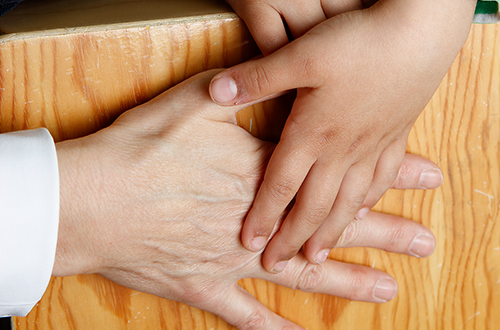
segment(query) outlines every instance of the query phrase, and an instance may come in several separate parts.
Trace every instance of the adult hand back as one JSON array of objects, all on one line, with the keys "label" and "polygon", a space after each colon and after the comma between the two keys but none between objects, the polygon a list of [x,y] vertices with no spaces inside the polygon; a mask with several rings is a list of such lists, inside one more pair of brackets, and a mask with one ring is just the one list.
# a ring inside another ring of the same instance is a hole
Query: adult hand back
[{"label": "adult hand back", "polygon": [[[391,276],[372,268],[330,260],[321,265],[309,264],[301,251],[291,260],[285,271],[277,275],[271,274],[262,267],[261,254],[248,251],[242,245],[240,239],[241,227],[258,189],[274,145],[255,138],[236,125],[235,114],[245,106],[221,107],[213,103],[208,93],[208,86],[213,76],[220,71],[215,70],[198,75],[167,91],[151,101],[125,113],[110,127],[90,136],[57,144],[61,186],[61,217],[54,276],[98,273],[126,287],[189,304],[220,316],[240,329],[302,329],[296,325],[275,314],[238,286],[237,281],[243,278],[259,278],[299,290],[324,293],[356,300],[382,303],[391,299],[397,294],[397,284]],[[352,222],[337,243],[337,247],[369,246],[395,252],[424,257],[432,253],[435,244],[433,234],[420,224],[402,218],[370,212],[363,220]],[[410,156],[395,186],[413,188],[418,187],[420,174],[425,170],[438,170],[436,165],[422,158]]]}]

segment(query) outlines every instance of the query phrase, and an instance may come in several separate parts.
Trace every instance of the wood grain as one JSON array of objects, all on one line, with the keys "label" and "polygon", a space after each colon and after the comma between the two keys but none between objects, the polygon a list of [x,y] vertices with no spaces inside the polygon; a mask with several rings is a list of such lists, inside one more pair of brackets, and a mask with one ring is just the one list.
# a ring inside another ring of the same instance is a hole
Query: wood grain
[{"label": "wood grain", "polygon": [[[444,185],[435,191],[390,191],[377,206],[378,210],[409,217],[430,227],[437,237],[436,252],[429,258],[421,260],[370,249],[340,249],[331,253],[331,258],[364,264],[389,272],[399,281],[400,293],[394,301],[381,305],[353,302],[321,294],[311,294],[290,290],[261,280],[245,279],[239,283],[275,312],[309,329],[500,329],[500,229],[498,216],[500,207],[500,162],[498,150],[500,139],[500,36],[496,25],[483,26],[475,25],[468,40],[436,94],[419,119],[410,135],[408,151],[425,156],[437,162],[444,172]],[[225,13],[232,16],[192,17],[187,20],[155,21],[155,25],[114,26],[67,33],[53,32],[6,35],[0,45],[1,107],[0,128],[2,132],[41,126],[48,127],[57,140],[86,135],[110,123],[121,112],[152,97],[161,91],[197,72],[214,67],[228,66],[253,56],[255,49],[242,22],[232,14]],[[17,329],[233,329],[215,316],[185,305],[126,289],[96,275],[52,279],[44,297],[27,317],[14,319]],[[256,135],[270,139],[277,139],[286,111],[274,109],[283,102],[274,102],[248,109],[239,116],[239,123]]]},{"label": "wood grain", "polygon": [[102,27],[75,29],[70,33],[47,32],[5,35],[0,43],[0,131],[4,132],[46,126],[57,141],[86,135],[108,125],[122,112],[150,99],[169,87],[199,72],[213,68],[227,67],[257,55],[257,50],[241,21],[233,13],[224,13],[213,16],[204,15],[187,19],[167,19],[150,26],[151,22],[138,23],[126,28],[112,26],[108,30]]}]

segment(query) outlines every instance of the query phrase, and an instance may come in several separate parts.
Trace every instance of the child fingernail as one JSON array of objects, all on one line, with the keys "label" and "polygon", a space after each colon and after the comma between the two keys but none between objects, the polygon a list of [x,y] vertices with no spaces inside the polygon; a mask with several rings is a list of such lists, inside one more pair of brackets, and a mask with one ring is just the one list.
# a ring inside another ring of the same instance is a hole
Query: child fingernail
[{"label": "child fingernail", "polygon": [[261,250],[265,245],[267,241],[267,239],[266,238],[262,236],[258,236],[258,237],[253,238],[251,242],[250,243],[250,249],[255,252],[257,252]]},{"label": "child fingernail", "polygon": [[419,182],[419,186],[422,188],[429,189],[433,189],[437,188],[442,184],[443,178],[442,173],[440,170],[436,169],[431,169],[427,170],[424,170],[421,174]]},{"label": "child fingernail", "polygon": [[396,296],[397,292],[397,284],[394,279],[386,278],[384,279],[380,279],[375,286],[373,292],[373,297],[381,302],[386,302],[391,300]]},{"label": "child fingernail", "polygon": [[367,215],[370,210],[369,208],[363,208],[359,210],[356,216],[356,219],[361,220]]},{"label": "child fingernail", "polygon": [[414,238],[413,242],[411,243],[409,248],[409,252],[413,255],[420,258],[427,257],[433,253],[435,246],[435,242],[434,238],[430,236],[425,234],[421,234]]},{"label": "child fingernail", "polygon": [[321,250],[316,256],[315,259],[316,263],[321,264],[325,262],[330,252],[331,251],[327,249],[323,249],[325,250]]},{"label": "child fingernail", "polygon": [[273,272],[277,273],[281,273],[285,268],[287,265],[289,261],[282,261],[275,264],[275,266],[273,268]]},{"label": "child fingernail", "polygon": [[233,101],[236,98],[238,90],[235,82],[231,77],[224,77],[217,78],[212,81],[210,89],[212,98],[215,102],[223,104]]}]

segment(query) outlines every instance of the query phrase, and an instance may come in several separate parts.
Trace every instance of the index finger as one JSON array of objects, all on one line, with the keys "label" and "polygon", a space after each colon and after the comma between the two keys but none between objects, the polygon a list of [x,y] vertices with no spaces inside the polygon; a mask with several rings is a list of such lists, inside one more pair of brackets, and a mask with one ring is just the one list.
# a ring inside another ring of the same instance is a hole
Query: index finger
[{"label": "index finger", "polygon": [[[294,197],[308,173],[310,168],[315,161],[315,157],[311,155],[303,154],[300,149],[294,147],[290,141],[282,141],[276,148],[271,158],[265,173],[264,180],[258,192],[253,205],[245,220],[242,230],[241,236],[241,240],[244,246],[249,250],[255,252],[262,250],[272,234],[276,224],[281,215],[290,203]],[[302,157],[296,157],[299,153]]]}]

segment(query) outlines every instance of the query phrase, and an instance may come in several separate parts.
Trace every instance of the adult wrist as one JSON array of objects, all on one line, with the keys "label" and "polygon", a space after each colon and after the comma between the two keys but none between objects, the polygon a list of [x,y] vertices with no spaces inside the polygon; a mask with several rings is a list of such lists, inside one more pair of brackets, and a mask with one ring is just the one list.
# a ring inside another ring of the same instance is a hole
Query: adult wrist
[{"label": "adult wrist", "polygon": [[93,158],[85,153],[86,148],[81,145],[80,140],[71,140],[56,144],[59,169],[60,191],[60,210],[59,233],[57,243],[56,256],[52,276],[68,276],[93,273],[99,269],[96,254],[93,248],[95,236],[99,226],[94,222],[96,218],[93,193],[91,184],[97,182],[90,175],[89,163]]}]

